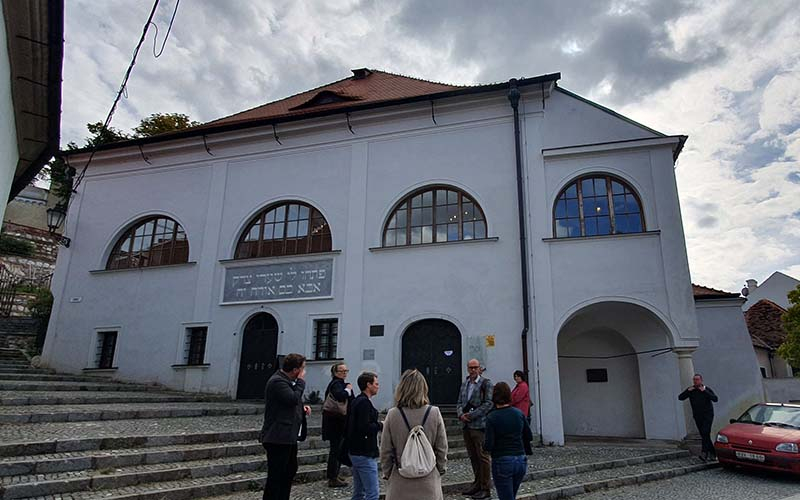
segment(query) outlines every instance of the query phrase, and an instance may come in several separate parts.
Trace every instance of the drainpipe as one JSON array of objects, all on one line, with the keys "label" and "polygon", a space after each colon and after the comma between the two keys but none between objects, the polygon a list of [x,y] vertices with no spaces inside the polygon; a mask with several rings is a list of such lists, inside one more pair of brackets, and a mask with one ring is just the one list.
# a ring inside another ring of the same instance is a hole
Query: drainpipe
[{"label": "drainpipe", "polygon": [[519,110],[520,92],[518,88],[516,79],[510,79],[509,84],[508,98],[513,110],[516,165],[518,213],[520,241],[523,314],[523,328],[521,334],[521,338],[523,362],[523,371],[527,379],[530,380],[528,376],[529,371],[528,352],[529,312],[528,269],[525,214],[523,172],[522,167]]}]

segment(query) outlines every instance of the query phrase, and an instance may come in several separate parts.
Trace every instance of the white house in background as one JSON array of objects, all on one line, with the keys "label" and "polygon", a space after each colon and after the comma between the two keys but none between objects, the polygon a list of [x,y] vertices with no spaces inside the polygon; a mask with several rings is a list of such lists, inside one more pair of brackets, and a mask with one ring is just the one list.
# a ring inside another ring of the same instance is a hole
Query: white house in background
[{"label": "white house in background", "polygon": [[[377,406],[388,407],[401,370],[416,366],[427,376],[434,403],[454,404],[468,358],[479,357],[492,380],[511,380],[514,369],[528,370],[535,407],[534,427],[545,443],[563,444],[565,434],[680,439],[688,432],[685,409],[676,396],[695,372],[692,356],[703,344],[690,280],[674,168],[686,137],[661,134],[557,86],[558,74],[471,87],[447,85],[361,68],[348,78],[181,132],[106,145],[97,153],[72,203],[65,232],[73,244],[59,253],[53,285],[55,301],[43,358],[48,367],[68,372],[95,371],[117,378],[245,398],[259,396],[280,355],[296,351],[309,357],[308,389],[324,390],[333,359],[345,359],[352,372],[375,370],[383,380]],[[758,377],[752,348],[726,346],[733,358],[702,357],[722,373],[749,369]],[[69,162],[80,170],[89,153],[71,152]],[[729,387],[721,397],[736,400],[746,387]]]},{"label": "white house in background", "polygon": [[756,279],[750,279],[746,280],[746,286],[742,291],[747,300],[742,306],[742,310],[746,311],[761,300],[766,299],[772,302],[785,310],[791,306],[788,297],[789,291],[793,290],[800,284],[800,280],[796,279],[781,272],[776,271],[763,282],[759,285]]},{"label": "white house in background", "polygon": [[21,192],[59,149],[61,105],[61,75],[63,55],[63,1],[33,0],[22,2],[3,0],[0,5],[0,201],[0,220],[2,220],[6,204]]}]

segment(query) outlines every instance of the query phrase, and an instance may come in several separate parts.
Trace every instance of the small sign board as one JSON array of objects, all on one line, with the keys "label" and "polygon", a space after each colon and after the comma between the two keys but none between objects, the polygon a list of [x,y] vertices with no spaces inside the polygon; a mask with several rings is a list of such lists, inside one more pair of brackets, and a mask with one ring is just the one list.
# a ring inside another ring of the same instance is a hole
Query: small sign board
[{"label": "small sign board", "polygon": [[495,347],[495,335],[486,335],[485,338],[486,347]]}]

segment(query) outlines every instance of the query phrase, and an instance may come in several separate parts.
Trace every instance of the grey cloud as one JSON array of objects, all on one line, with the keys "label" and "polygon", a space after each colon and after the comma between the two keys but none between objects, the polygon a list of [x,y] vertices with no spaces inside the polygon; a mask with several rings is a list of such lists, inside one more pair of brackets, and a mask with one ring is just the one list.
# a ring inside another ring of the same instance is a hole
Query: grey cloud
[{"label": "grey cloud", "polygon": [[697,225],[702,228],[709,228],[717,226],[719,221],[717,217],[711,216],[706,216],[701,218],[697,221]]},{"label": "grey cloud", "polygon": [[796,171],[795,171],[788,173],[786,179],[791,182],[796,184],[800,184],[800,172]]}]

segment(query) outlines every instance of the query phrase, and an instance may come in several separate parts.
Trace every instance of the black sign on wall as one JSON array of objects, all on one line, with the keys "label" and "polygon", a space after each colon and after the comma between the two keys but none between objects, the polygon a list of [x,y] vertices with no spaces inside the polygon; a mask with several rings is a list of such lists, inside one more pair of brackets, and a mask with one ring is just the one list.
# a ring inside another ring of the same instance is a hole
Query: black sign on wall
[{"label": "black sign on wall", "polygon": [[372,337],[380,337],[384,336],[384,325],[370,325],[369,336]]},{"label": "black sign on wall", "polygon": [[586,369],[587,381],[589,383],[604,383],[608,382],[608,376],[607,369]]}]

